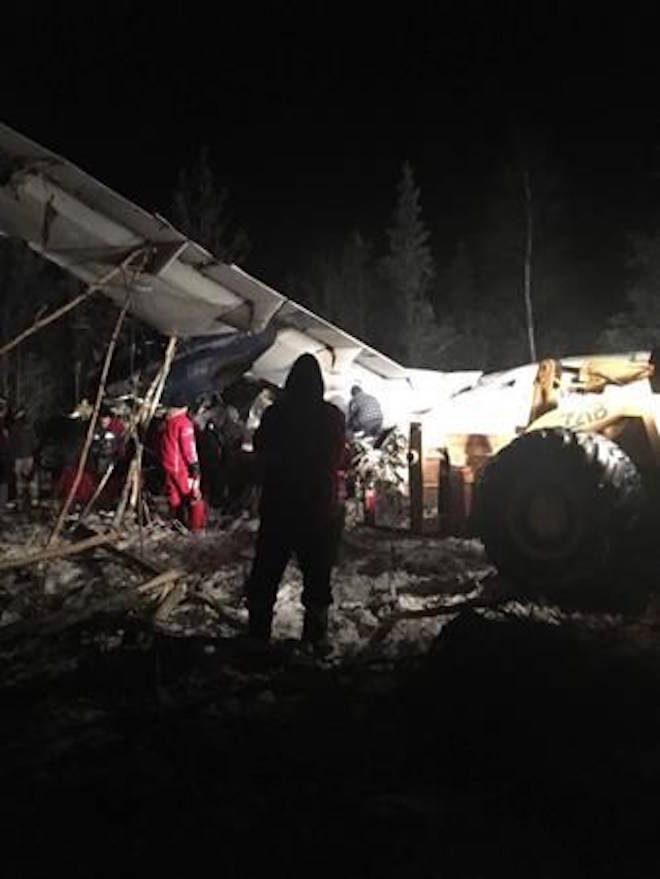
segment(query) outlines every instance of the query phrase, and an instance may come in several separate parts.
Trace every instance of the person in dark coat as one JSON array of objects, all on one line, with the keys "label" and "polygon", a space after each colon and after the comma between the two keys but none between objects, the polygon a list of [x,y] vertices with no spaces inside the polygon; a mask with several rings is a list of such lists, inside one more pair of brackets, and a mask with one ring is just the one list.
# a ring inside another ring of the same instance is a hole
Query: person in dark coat
[{"label": "person in dark coat", "polygon": [[270,638],[274,606],[280,581],[289,560],[295,554],[303,575],[302,602],[305,610],[302,640],[319,646],[327,637],[328,609],[332,602],[331,572],[336,556],[343,505],[341,477],[345,451],[345,418],[337,407],[324,401],[324,385],[318,362],[312,354],[303,354],[294,363],[286,381],[284,393],[265,412],[252,440],[261,481],[260,522],[254,562],[247,586],[250,635],[266,641]]}]

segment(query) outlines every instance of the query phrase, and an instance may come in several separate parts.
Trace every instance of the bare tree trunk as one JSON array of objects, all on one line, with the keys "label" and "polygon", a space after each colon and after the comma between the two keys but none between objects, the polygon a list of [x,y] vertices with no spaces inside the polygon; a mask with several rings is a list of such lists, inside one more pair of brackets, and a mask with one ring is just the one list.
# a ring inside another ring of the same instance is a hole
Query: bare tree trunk
[{"label": "bare tree trunk", "polygon": [[536,361],[537,357],[531,287],[531,276],[533,249],[533,214],[532,195],[528,169],[525,169],[523,176],[525,198],[526,220],[526,237],[524,267],[524,295],[526,314],[526,321],[530,358],[532,362]]}]

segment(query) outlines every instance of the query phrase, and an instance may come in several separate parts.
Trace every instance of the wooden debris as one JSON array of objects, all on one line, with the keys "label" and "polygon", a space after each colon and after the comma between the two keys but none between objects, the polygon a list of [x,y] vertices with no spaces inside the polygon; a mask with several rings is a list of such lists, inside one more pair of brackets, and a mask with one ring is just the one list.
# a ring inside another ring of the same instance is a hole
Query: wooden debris
[{"label": "wooden debris", "polygon": [[199,597],[216,612],[220,620],[237,629],[245,629],[245,624],[236,611],[232,608],[227,607],[214,596],[210,588],[204,584],[198,586],[195,594]]},{"label": "wooden debris", "polygon": [[[150,603],[150,599],[158,602],[157,614],[161,613],[161,608],[176,587],[176,581],[185,576],[183,571],[176,569],[171,569],[137,587],[123,587],[112,594],[91,603],[85,608],[73,610],[65,609],[41,617],[18,621],[0,629],[0,642],[5,642],[17,637],[33,637],[59,633],[67,629],[85,622],[102,613],[116,614],[125,612],[138,607],[141,602]],[[181,600],[178,596],[173,605],[171,600],[168,604],[166,614]],[[82,542],[91,543],[91,540]],[[158,594],[159,589],[163,590]]]},{"label": "wooden debris", "polygon": [[115,462],[111,461],[104,473],[92,496],[81,514],[79,518],[79,523],[82,523],[92,510],[94,504],[101,494],[114,470],[115,466]]},{"label": "wooden debris", "polygon": [[0,561],[0,571],[4,571],[78,554],[97,547],[104,546],[119,539],[119,535],[113,532],[98,534],[73,544],[62,544],[54,547],[43,549],[28,555]]},{"label": "wooden debris", "polygon": [[65,609],[41,617],[18,621],[0,629],[0,642],[6,642],[18,637],[24,638],[55,634],[85,622],[102,613],[118,613],[127,611],[138,604],[141,597],[134,589],[125,588],[115,593],[93,602],[84,608],[75,610]]},{"label": "wooden debris", "polygon": [[466,610],[491,609],[498,606],[509,597],[507,593],[498,585],[485,588],[483,593],[477,597],[450,604],[443,604],[417,609],[398,610],[384,619],[369,640],[368,648],[377,645],[386,639],[398,623],[405,620],[427,619],[444,616],[456,615]]},{"label": "wooden debris", "polygon": [[158,606],[154,614],[154,619],[159,622],[167,618],[172,611],[178,606],[185,597],[187,593],[186,584],[180,581],[170,584],[161,595],[158,601]]},{"label": "wooden debris", "polygon": [[92,443],[98,417],[105,392],[106,381],[121,327],[131,303],[131,295],[129,291],[125,302],[119,314],[107,349],[96,397],[85,440],[79,459],[75,476],[64,504],[60,512],[56,523],[46,545],[52,545],[57,539],[70,508],[81,480]]},{"label": "wooden debris", "polygon": [[170,569],[160,573],[145,583],[138,587],[137,591],[141,593],[151,592],[168,585],[184,577],[186,573],[180,569]]},{"label": "wooden debris", "polygon": [[[155,562],[145,558],[139,554],[134,552],[127,547],[123,546],[120,539],[115,543],[108,543],[104,548],[131,564],[154,575],[159,575],[165,572],[163,566]],[[74,532],[75,533],[79,532],[91,537],[99,533],[83,523],[78,523]],[[119,532],[115,532],[119,536]]]}]

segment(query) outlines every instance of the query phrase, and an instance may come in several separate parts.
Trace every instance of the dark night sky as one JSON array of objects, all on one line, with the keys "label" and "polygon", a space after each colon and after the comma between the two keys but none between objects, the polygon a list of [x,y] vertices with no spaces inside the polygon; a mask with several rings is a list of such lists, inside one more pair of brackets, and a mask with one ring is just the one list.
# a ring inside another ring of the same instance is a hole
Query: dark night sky
[{"label": "dark night sky", "polygon": [[424,211],[440,251],[450,252],[457,237],[470,230],[495,167],[506,158],[512,123],[541,136],[584,215],[584,239],[593,250],[609,248],[621,230],[651,221],[658,206],[660,164],[655,29],[651,11],[645,19],[629,4],[612,13],[558,3],[407,3],[387,12],[378,4],[298,3],[220,3],[207,13],[201,4],[116,3],[26,3],[3,19],[3,52],[0,62],[3,121],[74,161],[111,186],[149,209],[164,211],[179,168],[191,162],[203,142],[209,143],[215,167],[232,192],[232,207],[255,245],[247,267],[276,284],[303,251],[354,228],[385,229],[392,209],[401,162],[410,159],[421,187]]}]

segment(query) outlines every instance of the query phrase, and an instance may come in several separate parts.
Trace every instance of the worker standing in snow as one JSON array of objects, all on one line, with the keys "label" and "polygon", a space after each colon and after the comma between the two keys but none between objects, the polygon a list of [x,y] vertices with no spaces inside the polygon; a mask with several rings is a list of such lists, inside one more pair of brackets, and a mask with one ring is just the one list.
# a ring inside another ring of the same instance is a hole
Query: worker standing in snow
[{"label": "worker standing in snow", "polygon": [[186,511],[186,505],[200,499],[200,470],[195,438],[194,425],[186,406],[179,406],[170,409],[165,419],[161,437],[161,461],[165,475],[165,491],[167,495],[171,512],[173,516],[183,521]]},{"label": "worker standing in snow", "polygon": [[261,474],[260,525],[254,562],[247,586],[250,635],[265,641],[270,639],[274,605],[279,584],[289,559],[295,554],[303,575],[302,602],[305,609],[302,640],[318,648],[327,639],[328,609],[332,601],[330,578],[336,555],[343,502],[340,479],[345,447],[345,422],[343,414],[333,405],[324,401],[324,385],[318,362],[311,354],[304,354],[295,361],[286,381],[284,394],[266,410],[253,439],[254,450]]}]

